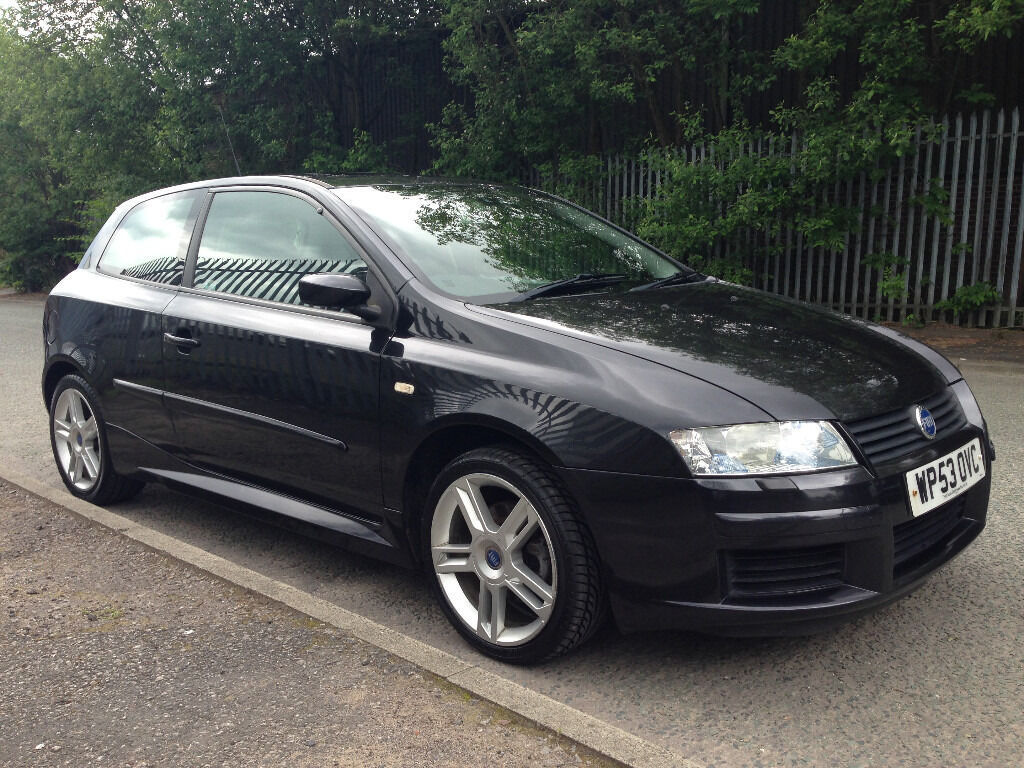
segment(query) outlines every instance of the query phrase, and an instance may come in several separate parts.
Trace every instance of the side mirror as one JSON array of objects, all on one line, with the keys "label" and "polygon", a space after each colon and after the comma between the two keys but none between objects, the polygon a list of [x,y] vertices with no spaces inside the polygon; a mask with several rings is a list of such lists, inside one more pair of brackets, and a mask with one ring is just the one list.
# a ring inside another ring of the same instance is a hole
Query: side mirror
[{"label": "side mirror", "polygon": [[372,292],[363,280],[353,275],[345,274],[325,273],[308,275],[301,278],[298,285],[300,298],[303,303],[310,305],[345,310],[369,322],[376,320],[381,316],[380,307],[366,305]]}]

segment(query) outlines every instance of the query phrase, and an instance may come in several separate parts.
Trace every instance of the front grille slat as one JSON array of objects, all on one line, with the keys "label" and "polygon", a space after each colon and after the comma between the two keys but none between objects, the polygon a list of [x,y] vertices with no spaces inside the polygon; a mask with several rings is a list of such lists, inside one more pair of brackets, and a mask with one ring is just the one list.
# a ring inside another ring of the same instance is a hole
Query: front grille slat
[{"label": "front grille slat", "polygon": [[882,453],[890,451],[894,448],[912,444],[917,442],[917,436],[904,431],[880,441],[870,443],[867,445],[862,445],[866,451],[873,453]]},{"label": "front grille slat", "polygon": [[894,413],[887,413],[880,416],[870,417],[853,422],[849,426],[856,424],[859,431],[865,434],[869,434],[877,430],[886,428],[902,420],[903,416],[902,411]]},{"label": "front grille slat", "polygon": [[831,563],[832,557],[829,551],[816,556],[812,554],[807,555],[774,557],[771,559],[766,559],[760,555],[755,558],[744,557],[738,554],[734,554],[734,562],[738,573],[748,569],[753,572],[770,572],[817,567]]},{"label": "front grille slat", "polygon": [[738,601],[776,599],[802,595],[811,592],[832,589],[843,586],[844,550],[842,545],[823,546],[795,549],[757,550],[730,550],[725,552],[728,599]]},{"label": "front grille slat", "polygon": [[[914,421],[911,406],[845,423],[846,428],[856,441],[867,458],[874,464],[882,463],[908,454],[930,442],[921,432]],[[938,435],[943,435],[961,429],[967,422],[951,387],[942,392],[920,401],[920,405],[929,411],[935,420]]]},{"label": "front grille slat", "polygon": [[795,585],[803,589],[810,585],[816,588],[821,588],[820,581],[838,576],[838,571],[832,566],[822,566],[817,568],[786,571],[784,578],[778,574],[765,574],[744,576],[738,574],[734,576],[732,583],[734,590],[756,589],[764,585],[774,585],[773,593],[779,591],[778,587],[784,580],[787,584],[785,591],[791,591]]},{"label": "front grille slat", "polygon": [[937,419],[946,417],[954,408],[955,404],[954,402],[948,402],[935,407],[932,411],[933,414]]},{"label": "front grille slat", "polygon": [[949,503],[920,517],[895,525],[893,531],[894,553],[894,576],[898,579],[935,554],[936,550],[946,545],[959,527],[965,511],[965,501],[961,499]]},{"label": "front grille slat", "polygon": [[905,424],[899,423],[894,423],[882,428],[863,433],[859,436],[858,440],[862,445],[866,446],[894,437],[913,437],[913,435],[907,432]]}]

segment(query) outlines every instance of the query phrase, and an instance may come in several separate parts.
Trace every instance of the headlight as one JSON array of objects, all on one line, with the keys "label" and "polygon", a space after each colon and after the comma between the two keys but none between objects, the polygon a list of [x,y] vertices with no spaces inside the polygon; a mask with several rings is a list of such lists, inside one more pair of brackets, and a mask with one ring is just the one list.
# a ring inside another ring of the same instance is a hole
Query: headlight
[{"label": "headlight", "polygon": [[855,465],[857,461],[844,439],[830,423],[818,421],[790,421],[696,428],[672,431],[669,436],[693,474],[698,475],[794,473]]}]

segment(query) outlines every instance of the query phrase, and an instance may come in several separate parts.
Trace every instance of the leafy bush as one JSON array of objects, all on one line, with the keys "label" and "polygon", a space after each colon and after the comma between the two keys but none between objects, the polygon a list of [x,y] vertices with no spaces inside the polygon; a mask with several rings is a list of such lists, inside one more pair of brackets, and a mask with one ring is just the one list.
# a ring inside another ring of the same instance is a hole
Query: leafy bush
[{"label": "leafy bush", "polygon": [[973,311],[999,303],[1003,296],[990,284],[985,282],[961,286],[952,297],[936,302],[935,309],[942,311],[950,310],[958,314]]},{"label": "leafy bush", "polygon": [[0,256],[0,285],[7,285],[21,292],[37,292],[51,287],[60,276],[60,271],[53,256],[43,253],[22,252]]},{"label": "leafy bush", "polygon": [[314,149],[303,163],[303,167],[307,172],[328,174],[349,173],[384,173],[390,170],[385,148],[381,145],[374,143],[368,131],[355,131],[353,137],[353,145],[346,150],[322,141],[314,143]]}]

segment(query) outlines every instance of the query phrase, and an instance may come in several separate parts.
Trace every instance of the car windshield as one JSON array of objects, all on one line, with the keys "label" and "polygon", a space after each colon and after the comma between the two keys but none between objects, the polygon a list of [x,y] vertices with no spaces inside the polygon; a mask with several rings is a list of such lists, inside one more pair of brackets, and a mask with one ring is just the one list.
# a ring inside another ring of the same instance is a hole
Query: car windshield
[{"label": "car windshield", "polygon": [[342,187],[333,191],[363,217],[415,271],[443,293],[480,304],[593,290],[622,289],[690,271],[607,223],[571,205],[525,190],[484,185],[414,184]]}]

